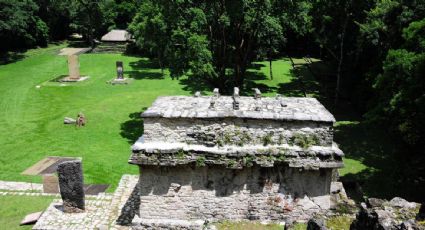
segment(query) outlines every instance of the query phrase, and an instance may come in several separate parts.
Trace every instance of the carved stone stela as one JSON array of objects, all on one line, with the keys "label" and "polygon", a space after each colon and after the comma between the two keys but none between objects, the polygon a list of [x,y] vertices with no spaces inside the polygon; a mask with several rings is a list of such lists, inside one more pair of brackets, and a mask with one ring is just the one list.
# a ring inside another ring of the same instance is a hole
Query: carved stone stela
[{"label": "carved stone stela", "polygon": [[58,172],[60,192],[63,202],[63,211],[67,213],[74,213],[83,212],[85,209],[85,199],[84,186],[83,188],[84,183],[83,178],[82,165],[80,160],[73,161],[67,161],[58,165],[57,173]]},{"label": "carved stone stela", "polygon": [[75,80],[76,80],[80,78],[79,64],[79,60],[78,55],[69,55],[68,58],[69,77],[69,78]]}]

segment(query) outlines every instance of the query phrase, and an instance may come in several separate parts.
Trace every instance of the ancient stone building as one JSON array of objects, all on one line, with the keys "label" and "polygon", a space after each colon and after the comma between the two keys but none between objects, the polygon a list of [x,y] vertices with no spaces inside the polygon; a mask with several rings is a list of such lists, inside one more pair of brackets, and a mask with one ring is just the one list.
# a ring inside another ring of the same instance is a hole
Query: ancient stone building
[{"label": "ancient stone building", "polygon": [[334,117],[315,98],[261,97],[261,93],[257,90],[254,97],[239,96],[236,88],[233,96],[220,96],[216,89],[213,96],[172,96],[160,97],[141,115],[144,119],[144,134],[132,147],[132,153],[129,163],[139,165],[140,173],[136,203],[138,207],[137,213],[126,213],[130,208],[123,207],[121,218],[130,218],[139,213],[139,221],[160,223],[203,220],[214,221],[226,219],[235,220],[245,219],[278,221],[290,218],[308,219],[312,214],[330,209],[330,189],[333,169],[342,167],[342,152],[333,141],[333,129]]}]

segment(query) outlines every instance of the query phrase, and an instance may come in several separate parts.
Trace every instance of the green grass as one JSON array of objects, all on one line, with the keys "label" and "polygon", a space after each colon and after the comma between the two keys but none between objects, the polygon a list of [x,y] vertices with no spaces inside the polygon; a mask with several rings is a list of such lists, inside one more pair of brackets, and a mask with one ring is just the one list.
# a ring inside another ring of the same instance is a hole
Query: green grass
[{"label": "green grass", "polygon": [[29,196],[11,196],[8,195],[4,196],[0,196],[0,229],[17,229],[22,230],[27,229],[31,229],[33,225],[19,226],[19,224],[24,217],[28,214],[35,212],[43,211],[46,209],[53,199],[52,197],[45,197],[37,196],[39,197]]},{"label": "green grass", "polygon": [[283,230],[284,228],[285,227],[277,224],[267,224],[267,225],[255,222],[242,221],[238,222],[226,221],[224,221],[220,223],[215,225],[216,226],[218,230],[255,230],[259,229],[270,230]]},{"label": "green grass", "polygon": [[350,228],[351,223],[353,222],[353,219],[347,216],[335,216],[326,220],[326,226],[328,229],[335,230],[349,230]]}]

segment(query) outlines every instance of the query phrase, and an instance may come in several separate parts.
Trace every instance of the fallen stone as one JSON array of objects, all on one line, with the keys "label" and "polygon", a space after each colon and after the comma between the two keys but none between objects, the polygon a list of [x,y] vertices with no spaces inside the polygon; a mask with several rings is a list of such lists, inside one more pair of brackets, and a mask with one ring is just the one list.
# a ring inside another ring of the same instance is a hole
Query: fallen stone
[{"label": "fallen stone", "polygon": [[41,216],[43,212],[41,211],[42,212],[37,212],[26,215],[22,221],[21,220],[20,225],[28,225],[36,223]]},{"label": "fallen stone", "polygon": [[350,230],[370,229],[375,230],[398,230],[403,229],[408,230],[425,229],[425,227],[419,226],[414,220],[417,215],[416,204],[417,203],[409,202],[401,198],[396,197],[389,201],[373,198],[369,198],[367,201],[368,205],[362,203],[360,210],[357,214],[356,218],[350,226]]},{"label": "fallen stone", "polygon": [[382,207],[384,203],[385,202],[386,202],[385,200],[376,198],[370,198],[368,199],[367,200],[367,206],[372,208],[377,207]]},{"label": "fallen stone", "polygon": [[65,117],[64,120],[64,124],[75,124],[76,122],[76,120],[72,118],[68,117]]},{"label": "fallen stone", "polygon": [[74,213],[83,212],[85,208],[84,192],[83,181],[82,166],[80,160],[75,160],[71,161],[67,161],[59,164],[57,170],[59,179],[59,183],[60,191],[63,202],[63,208],[64,212],[69,213]]},{"label": "fallen stone", "polygon": [[390,201],[390,205],[395,207],[404,208],[412,209],[416,208],[416,204],[415,203],[406,201],[406,200],[399,197],[395,197]]}]

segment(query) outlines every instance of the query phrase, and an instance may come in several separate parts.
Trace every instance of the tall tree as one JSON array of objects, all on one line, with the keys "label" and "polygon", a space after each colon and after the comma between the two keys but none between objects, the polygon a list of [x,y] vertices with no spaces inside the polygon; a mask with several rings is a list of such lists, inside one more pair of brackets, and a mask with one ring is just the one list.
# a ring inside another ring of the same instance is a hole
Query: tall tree
[{"label": "tall tree", "polygon": [[112,0],[77,0],[75,1],[71,1],[69,7],[73,8],[72,22],[71,27],[75,30],[81,32],[83,36],[92,47],[96,46],[95,45],[94,39],[102,34],[106,33],[107,28],[104,23],[106,18],[104,17],[102,8],[106,5],[107,2]]},{"label": "tall tree", "polygon": [[37,15],[38,6],[31,0],[16,1],[10,0],[0,0],[0,38],[1,42],[0,47],[0,51],[4,51],[16,48],[27,48],[36,45],[47,45],[48,39],[48,28],[44,21],[41,20]]}]

